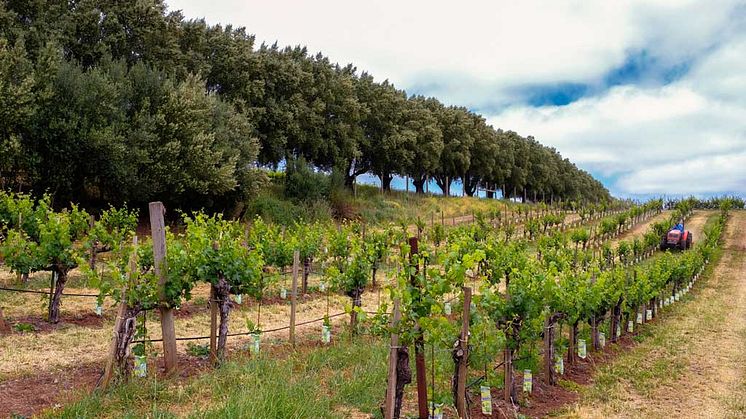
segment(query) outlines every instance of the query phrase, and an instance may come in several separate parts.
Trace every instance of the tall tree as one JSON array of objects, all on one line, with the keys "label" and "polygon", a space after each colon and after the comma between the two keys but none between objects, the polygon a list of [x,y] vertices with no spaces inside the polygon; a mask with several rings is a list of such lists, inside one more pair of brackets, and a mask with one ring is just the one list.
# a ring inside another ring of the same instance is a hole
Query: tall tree
[{"label": "tall tree", "polygon": [[438,167],[441,153],[443,149],[443,143],[442,134],[436,116],[425,106],[420,98],[413,98],[408,101],[408,106],[404,114],[402,135],[412,136],[414,139],[412,152],[413,158],[405,170],[405,174],[411,177],[417,193],[424,193],[424,184],[434,174]]}]

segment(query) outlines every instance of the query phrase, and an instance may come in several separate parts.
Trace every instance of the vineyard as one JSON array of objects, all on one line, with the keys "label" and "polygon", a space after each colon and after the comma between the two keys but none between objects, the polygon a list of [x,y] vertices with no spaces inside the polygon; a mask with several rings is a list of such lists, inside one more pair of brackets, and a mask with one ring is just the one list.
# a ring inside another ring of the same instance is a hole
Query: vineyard
[{"label": "vineyard", "polygon": [[[150,235],[136,235],[138,212],[125,208],[110,208],[95,218],[76,207],[54,211],[48,199],[4,193],[0,197],[2,232],[3,285],[0,291],[0,378],[8,399],[0,399],[4,414],[29,414],[58,404],[53,395],[29,409],[39,394],[23,394],[23,385],[44,369],[71,369],[73,390],[99,390],[62,409],[63,416],[94,415],[107,396],[142,382],[169,387],[237,369],[273,370],[300,357],[322,364],[348,355],[362,371],[352,377],[356,412],[389,418],[410,415],[427,417],[543,415],[566,390],[559,384],[588,369],[588,362],[608,346],[626,346],[647,326],[688,295],[718,250],[730,209],[743,203],[729,198],[707,203],[691,199],[665,205],[661,200],[639,205],[518,204],[496,201],[490,211],[448,219],[433,214],[395,225],[299,223],[285,227],[254,219],[244,223],[198,212],[183,215],[173,229],[164,225],[164,209],[161,203],[150,203]],[[694,249],[676,253],[658,251],[663,233],[682,219],[695,236]],[[285,413],[268,410],[263,417],[304,416],[292,402]],[[319,417],[348,415],[330,406]],[[284,391],[297,392],[292,375]],[[212,413],[227,412],[219,404]]]}]

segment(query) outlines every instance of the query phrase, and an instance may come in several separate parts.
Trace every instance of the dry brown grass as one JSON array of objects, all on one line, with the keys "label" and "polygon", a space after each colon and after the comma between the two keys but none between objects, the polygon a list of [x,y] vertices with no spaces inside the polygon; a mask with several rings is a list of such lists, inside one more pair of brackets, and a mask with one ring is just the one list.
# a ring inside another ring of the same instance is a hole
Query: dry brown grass
[{"label": "dry brown grass", "polygon": [[[106,306],[105,317],[100,327],[81,327],[73,325],[63,325],[50,333],[16,333],[0,337],[0,381],[13,377],[32,374],[41,370],[52,370],[70,367],[83,363],[101,362],[105,357],[113,326],[115,308],[111,303]],[[351,304],[348,297],[330,293],[327,298],[323,296],[299,301],[296,317],[298,323],[321,318],[328,312],[332,314],[343,312]],[[1,300],[5,306],[8,319],[45,312],[37,295],[4,293],[9,296]],[[210,317],[208,310],[196,310],[192,315],[176,317],[175,324],[177,336],[181,337],[209,335]],[[278,303],[261,306],[261,329],[272,329],[288,326],[290,316],[290,301],[283,301]],[[232,333],[247,331],[246,319],[256,322],[257,306],[245,304],[239,308],[231,311],[228,330]],[[92,299],[71,298],[63,299],[63,314],[78,311],[92,311]],[[375,312],[381,302],[387,302],[386,292],[370,291],[363,294],[363,310]],[[161,335],[157,313],[150,312],[146,321],[151,339],[160,339]],[[265,334],[262,342],[279,342],[287,339],[289,332],[284,330]],[[315,329],[320,339],[321,322],[296,327],[298,334],[313,334]],[[248,337],[234,337],[229,339],[229,347],[238,349],[248,342]],[[209,286],[201,283],[195,291],[195,297],[208,298]],[[347,315],[332,319],[332,323],[339,324],[350,321]],[[186,351],[187,341],[178,341],[178,348],[181,353]],[[308,280],[313,285],[317,285],[319,278],[314,276]],[[91,291],[79,288],[70,288],[70,292]],[[159,353],[162,349],[160,344],[156,343],[155,348]],[[386,281],[382,272],[379,279]],[[208,342],[204,340],[195,343]]]}]

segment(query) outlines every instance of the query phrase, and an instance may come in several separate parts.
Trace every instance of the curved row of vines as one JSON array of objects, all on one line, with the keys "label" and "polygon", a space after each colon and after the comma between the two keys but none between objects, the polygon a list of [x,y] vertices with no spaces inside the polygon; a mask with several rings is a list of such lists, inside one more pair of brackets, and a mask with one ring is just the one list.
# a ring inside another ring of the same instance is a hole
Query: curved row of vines
[{"label": "curved row of vines", "polygon": [[[687,217],[698,203],[692,199],[680,202],[667,220],[653,224],[644,236],[610,246],[608,240],[661,210],[661,200],[623,209],[606,206],[522,206],[475,215],[473,224],[449,227],[433,223],[428,227],[417,219],[417,252],[412,252],[409,224],[369,227],[353,223],[337,225],[302,224],[286,227],[268,224],[257,218],[246,224],[200,213],[182,214],[183,233],[166,232],[167,279],[162,289],[154,272],[152,243],[147,238],[138,243],[135,233],[138,213],[126,208],[109,208],[97,220],[75,206],[63,211],[53,211],[47,197],[37,200],[25,195],[0,193],[0,254],[7,267],[23,276],[39,271],[51,271],[53,292],[49,305],[49,321],[58,322],[60,301],[69,271],[79,266],[100,293],[99,300],[109,297],[126,307],[119,320],[117,362],[121,376],[126,377],[131,368],[130,343],[137,333],[135,318],[140,312],[161,306],[178,307],[190,299],[195,283],[209,283],[212,301],[219,307],[220,323],[215,359],[219,361],[225,358],[231,295],[250,295],[260,303],[270,286],[280,281],[296,250],[304,267],[304,288],[311,263],[317,264],[330,288],[349,297],[353,331],[358,330],[361,317],[372,331],[387,334],[394,331],[401,337],[401,356],[406,356],[410,344],[420,353],[424,344],[449,348],[458,338],[459,310],[463,287],[471,286],[475,293],[469,323],[473,334],[468,362],[472,371],[486,370],[480,379],[487,383],[507,383],[506,399],[518,401],[512,375],[514,360],[536,360],[535,344],[545,337],[544,370],[550,383],[554,383],[555,354],[567,350],[567,363],[574,364],[579,325],[586,322],[591,326],[594,349],[601,345],[599,327],[610,318],[610,331],[620,330],[623,316],[630,318],[647,306],[655,309],[667,293],[677,294],[712,254],[732,201],[722,200],[720,221],[706,232],[707,239],[681,258],[666,254],[641,270],[634,264],[651,255],[669,224]],[[390,307],[384,303],[370,319],[361,308],[361,296],[367,289],[378,286],[376,273],[385,264],[392,265],[397,274],[393,283],[385,284],[391,299],[401,302],[402,322],[394,329],[387,327]],[[557,348],[551,334],[558,323],[568,324],[571,338]],[[483,368],[502,356],[505,372],[501,378],[493,368]],[[109,251],[105,269],[96,269],[96,254]],[[572,224],[565,222],[566,210],[574,210],[581,220]],[[250,333],[261,331],[261,318],[247,325]],[[447,402],[450,396],[431,394],[432,398]],[[517,227],[523,227],[523,236],[516,235]]]}]

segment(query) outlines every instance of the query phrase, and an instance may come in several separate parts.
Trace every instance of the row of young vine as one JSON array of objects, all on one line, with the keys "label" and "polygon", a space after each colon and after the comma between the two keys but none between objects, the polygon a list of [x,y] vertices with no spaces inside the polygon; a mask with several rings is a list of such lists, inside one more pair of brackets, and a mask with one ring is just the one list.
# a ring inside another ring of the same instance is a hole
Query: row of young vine
[{"label": "row of young vine", "polygon": [[[303,287],[305,291],[311,262],[320,262],[325,282],[333,289],[350,296],[353,325],[358,314],[366,316],[360,307],[362,293],[371,285],[375,288],[377,270],[386,259],[401,262],[408,231],[407,224],[365,230],[365,226],[358,224],[332,226],[316,224],[298,224],[289,229],[267,224],[258,219],[247,225],[200,213],[183,216],[183,233],[167,235],[167,258],[166,305],[178,307],[191,298],[191,290],[197,282],[210,283],[212,301],[219,306],[220,318],[217,358],[223,359],[228,335],[228,318],[231,307],[229,294],[253,296],[260,304],[267,288],[278,281],[287,266],[292,263],[294,249],[298,251],[304,266]],[[132,240],[138,216],[134,210],[110,208],[96,220],[75,206],[63,211],[53,211],[47,196],[35,202],[29,195],[0,194],[0,224],[3,236],[0,253],[6,265],[23,276],[35,271],[52,271],[49,321],[59,321],[60,300],[70,271],[79,265],[99,291],[99,304],[107,297],[126,304],[121,315],[117,361],[125,377],[131,363],[129,344],[136,333],[135,318],[140,313],[164,304],[153,267],[152,243],[148,240],[138,244]],[[566,227],[563,211],[540,204],[536,209],[518,205],[514,213],[494,211],[488,215],[475,214],[473,226],[446,229],[444,224],[434,224],[426,231],[420,219],[416,223],[418,233],[437,250],[467,234],[484,241],[488,232],[505,243],[512,241],[516,226],[543,225],[543,230],[523,235],[528,239],[549,237],[555,229]],[[627,211],[601,206],[578,212],[586,222],[613,212],[614,216],[601,221],[621,227],[620,219],[634,219],[653,210],[657,204],[649,204],[644,208],[634,207]],[[103,269],[96,269],[96,254],[110,252]],[[249,334],[262,331],[258,317],[257,322],[248,324]],[[375,319],[382,321],[387,308],[383,306]]]},{"label": "row of young vine", "polygon": [[[364,225],[351,223],[340,225],[300,224],[287,228],[266,224],[259,218],[247,225],[200,213],[183,216],[183,234],[167,234],[167,275],[165,301],[170,307],[178,307],[190,299],[193,285],[202,281],[211,285],[213,301],[220,306],[221,320],[218,350],[222,358],[228,333],[227,320],[231,307],[229,295],[254,297],[260,303],[269,286],[279,281],[284,271],[293,261],[293,250],[299,251],[303,267],[303,292],[305,292],[311,263],[315,261],[321,265],[324,283],[350,297],[353,317],[360,311],[360,297],[367,286],[376,287],[376,274],[381,264],[390,259],[398,244],[406,240],[408,224],[365,229]],[[99,306],[107,296],[117,302],[126,301],[120,334],[123,340],[121,362],[126,362],[127,344],[135,334],[134,320],[139,313],[164,304],[153,267],[152,243],[147,239],[138,244],[133,239],[138,218],[137,212],[126,208],[109,208],[96,219],[74,205],[62,211],[54,211],[47,195],[37,200],[28,195],[1,192],[0,197],[0,256],[6,266],[26,279],[31,272],[51,271],[50,298],[48,308],[49,322],[59,322],[61,299],[70,271],[79,266],[90,279],[90,284],[99,289]],[[517,226],[534,224],[543,226],[542,235],[565,226],[563,207],[541,204],[534,207],[523,205],[504,206],[485,215],[476,213],[473,218],[481,230],[501,231],[506,242],[512,238]],[[621,210],[606,204],[596,204],[581,212],[581,218],[590,219]],[[438,246],[447,239],[445,223],[431,225],[426,235]],[[104,263],[96,264],[97,254],[111,252]],[[261,324],[258,318],[256,323],[247,325],[251,332],[258,332]],[[424,234],[424,223],[416,220],[417,235]]]},{"label": "row of young vine", "polygon": [[[472,371],[484,372],[477,379],[491,395],[489,387],[503,387],[505,404],[511,413],[517,413],[519,398],[514,372],[517,359],[529,378],[538,372],[547,384],[556,384],[556,373],[564,371],[565,360],[570,366],[586,353],[585,341],[579,339],[581,325],[588,323],[593,350],[601,349],[608,335],[613,342],[619,339],[623,331],[633,332],[635,325],[656,316],[661,308],[681,298],[715,251],[732,202],[724,199],[717,221],[707,227],[694,250],[678,255],[667,252],[649,261],[644,260],[652,255],[668,228],[689,216],[697,201],[690,199],[679,202],[668,218],[652,225],[643,237],[620,242],[614,250],[608,243],[602,244],[601,251],[579,247],[584,234],[577,230],[544,236],[535,244],[523,241],[506,241],[497,233],[474,226],[452,232],[445,246],[420,246],[417,253],[401,260],[403,266],[397,286],[391,289],[391,298],[401,302],[402,320],[394,331],[400,337],[398,355],[409,358],[408,347],[413,346],[418,357],[426,343],[440,348],[458,347],[462,300],[464,287],[469,286],[475,291],[471,306],[468,368]],[[430,394],[431,402],[457,404],[454,384],[453,394]],[[565,324],[569,329],[567,339],[555,331]],[[458,365],[454,365],[453,383],[457,382]],[[401,404],[401,394],[397,394],[397,415]],[[491,410],[491,401],[483,411]],[[404,247],[401,256],[410,252]]]}]

